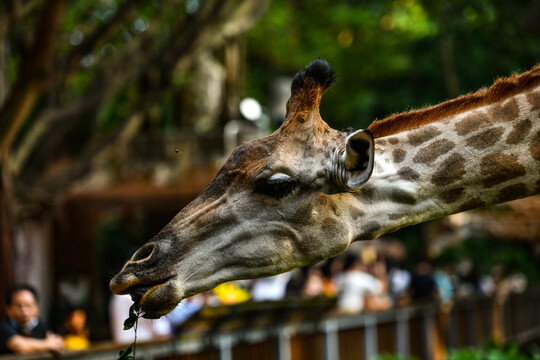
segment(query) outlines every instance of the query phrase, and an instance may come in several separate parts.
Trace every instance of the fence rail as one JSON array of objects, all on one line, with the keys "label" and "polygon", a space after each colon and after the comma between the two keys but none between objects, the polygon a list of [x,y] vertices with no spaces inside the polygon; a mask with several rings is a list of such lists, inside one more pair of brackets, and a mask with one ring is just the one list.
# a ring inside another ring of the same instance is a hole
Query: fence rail
[{"label": "fence rail", "polygon": [[[515,294],[503,299],[499,298],[476,297],[456,302],[451,306],[440,306],[434,303],[392,309],[388,311],[347,316],[332,314],[333,302],[326,300],[291,300],[283,302],[261,303],[251,303],[228,307],[204,308],[179,329],[178,334],[168,341],[137,344],[137,360],[211,360],[267,359],[290,360],[341,360],[356,359],[369,360],[379,354],[397,354],[405,357],[414,356],[428,360],[446,358],[446,352],[450,349],[481,345],[489,339],[522,343],[540,339],[540,286],[519,294]],[[81,352],[69,352],[62,355],[62,359],[116,359],[121,347],[108,344],[103,344]],[[53,358],[47,354],[20,357],[0,355],[0,360],[36,360]]]}]

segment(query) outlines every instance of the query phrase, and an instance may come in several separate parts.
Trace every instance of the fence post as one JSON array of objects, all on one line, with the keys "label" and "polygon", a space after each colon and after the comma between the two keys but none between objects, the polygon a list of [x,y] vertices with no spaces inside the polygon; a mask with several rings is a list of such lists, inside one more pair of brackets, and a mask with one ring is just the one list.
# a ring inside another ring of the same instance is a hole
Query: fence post
[{"label": "fence post", "polygon": [[290,334],[288,328],[285,326],[281,326],[278,330],[278,360],[291,360]]},{"label": "fence post", "polygon": [[325,360],[339,360],[340,355],[339,352],[339,343],[338,326],[335,320],[326,320],[323,327],[325,334]]},{"label": "fence post", "polygon": [[377,326],[377,318],[372,315],[366,315],[364,323],[365,327],[364,335],[365,355],[365,360],[370,360],[378,355],[378,349]]},{"label": "fence post", "polygon": [[396,317],[396,346],[397,352],[399,356],[407,358],[410,354],[409,343],[409,313],[404,309],[397,312]]},{"label": "fence post", "polygon": [[231,336],[227,335],[220,335],[217,340],[218,341],[219,351],[219,360],[232,360],[232,340]]}]

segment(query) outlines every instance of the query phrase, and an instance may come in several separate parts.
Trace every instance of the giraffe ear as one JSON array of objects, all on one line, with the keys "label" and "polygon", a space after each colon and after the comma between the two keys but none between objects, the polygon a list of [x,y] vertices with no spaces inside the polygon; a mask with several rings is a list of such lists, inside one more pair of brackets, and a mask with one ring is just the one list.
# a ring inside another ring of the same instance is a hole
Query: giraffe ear
[{"label": "giraffe ear", "polygon": [[339,152],[340,155],[337,156],[334,176],[337,184],[348,191],[355,191],[371,177],[374,165],[374,139],[371,130],[358,130],[347,137],[345,141],[345,146],[344,150]]}]

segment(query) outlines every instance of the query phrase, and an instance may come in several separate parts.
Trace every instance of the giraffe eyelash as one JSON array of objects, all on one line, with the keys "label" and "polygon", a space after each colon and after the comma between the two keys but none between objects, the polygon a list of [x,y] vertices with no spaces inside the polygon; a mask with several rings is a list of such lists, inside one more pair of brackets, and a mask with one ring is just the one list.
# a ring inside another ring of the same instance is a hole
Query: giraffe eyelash
[{"label": "giraffe eyelash", "polygon": [[263,178],[255,181],[255,192],[268,196],[276,200],[281,200],[291,195],[298,189],[299,183],[288,175],[280,173],[277,173],[268,178]]}]

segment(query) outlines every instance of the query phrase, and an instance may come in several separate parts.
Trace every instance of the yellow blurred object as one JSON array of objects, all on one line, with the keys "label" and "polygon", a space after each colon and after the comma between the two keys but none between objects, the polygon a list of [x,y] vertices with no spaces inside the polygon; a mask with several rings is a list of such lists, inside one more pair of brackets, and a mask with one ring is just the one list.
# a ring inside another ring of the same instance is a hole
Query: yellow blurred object
[{"label": "yellow blurred object", "polygon": [[250,299],[250,295],[249,291],[243,289],[233,282],[228,282],[218,285],[213,291],[214,295],[225,305],[230,305],[245,302]]},{"label": "yellow blurred object", "polygon": [[368,245],[363,248],[361,253],[362,263],[366,265],[370,265],[371,264],[377,260],[377,251],[375,247],[374,246],[370,246]]},{"label": "yellow blurred object", "polygon": [[90,343],[88,339],[84,336],[80,335],[66,335],[64,339],[65,343],[65,348],[68,350],[81,350],[86,349],[90,347]]}]

